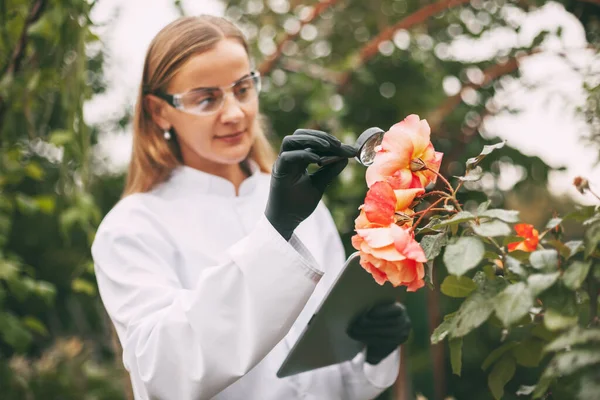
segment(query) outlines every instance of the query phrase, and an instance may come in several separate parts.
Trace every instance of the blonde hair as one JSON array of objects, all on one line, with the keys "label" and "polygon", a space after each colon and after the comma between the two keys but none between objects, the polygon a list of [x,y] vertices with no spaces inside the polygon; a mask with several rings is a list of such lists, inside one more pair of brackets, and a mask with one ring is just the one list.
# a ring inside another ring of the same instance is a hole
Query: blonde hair
[{"label": "blonde hair", "polygon": [[[248,44],[242,32],[234,24],[223,18],[215,16],[203,15],[191,17],[182,17],[169,24],[158,33],[149,46],[144,64],[143,75],[134,115],[133,146],[123,197],[135,193],[149,191],[158,184],[167,180],[174,168],[182,164],[179,146],[175,138],[167,141],[161,128],[154,122],[145,100],[147,94],[165,90],[174,76],[189,58],[211,49],[222,39],[233,39],[239,41],[249,54]],[[264,133],[260,117],[257,117],[252,127],[255,141],[250,151],[249,156],[263,172],[270,172],[275,156],[274,152]]]}]

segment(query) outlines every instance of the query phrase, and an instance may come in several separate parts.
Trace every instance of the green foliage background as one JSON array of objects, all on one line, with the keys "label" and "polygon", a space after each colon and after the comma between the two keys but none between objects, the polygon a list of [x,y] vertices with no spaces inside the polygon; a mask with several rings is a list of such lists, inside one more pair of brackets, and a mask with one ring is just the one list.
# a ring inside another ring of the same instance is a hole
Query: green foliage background
[{"label": "green foliage background", "polygon": [[[80,0],[7,0],[0,2],[0,384],[5,399],[116,399],[125,397],[119,360],[115,360],[110,340],[110,331],[95,285],[89,247],[102,216],[117,202],[123,185],[123,175],[107,175],[94,156],[94,148],[102,134],[99,127],[87,125],[83,116],[83,102],[105,90],[103,68],[105,55],[89,14],[95,2]],[[499,65],[510,65],[512,58],[533,51],[550,32],[542,34],[529,45],[469,66],[444,57],[443,49],[459,32],[476,38],[498,25],[518,30],[506,20],[502,11],[506,6],[530,10],[544,3],[488,0],[425,2],[413,0],[279,1],[235,0],[226,2],[226,15],[244,28],[252,44],[254,59],[265,75],[265,90],[261,98],[262,109],[268,120],[274,146],[297,127],[312,127],[330,131],[350,143],[366,128],[377,125],[385,129],[412,112],[431,121],[435,148],[445,153],[441,172],[447,177],[465,173],[465,160],[478,154],[487,141],[478,133],[482,117],[507,110],[495,110],[492,97],[502,85],[494,74]],[[436,267],[435,291],[424,290],[404,298],[416,328],[406,348],[407,382],[381,397],[423,394],[432,399],[452,394],[459,399],[471,398],[472,392],[491,399],[481,361],[498,343],[497,330],[484,327],[470,334],[462,355],[462,379],[454,376],[442,345],[430,346],[428,338],[442,316],[457,309],[461,300],[440,296],[437,289],[446,275]],[[523,167],[524,177],[508,194],[498,190],[498,157],[488,157],[480,164],[492,176],[494,185],[484,187],[475,182],[460,190],[458,198],[467,207],[491,198],[493,207],[518,208],[526,221],[541,225],[556,211],[570,210],[570,204],[553,198],[545,190],[549,167],[541,160],[505,146],[502,161]],[[352,164],[326,196],[349,253],[354,219],[365,195],[364,168]],[[600,6],[575,0],[562,2],[584,25],[590,46],[598,46]],[[452,103],[442,89],[442,80],[449,75],[460,78],[463,86],[476,90],[478,101]],[[582,111],[593,128],[589,143],[598,144],[598,86],[589,85],[590,101]],[[400,22],[411,38],[405,47],[401,37],[378,43],[377,35]],[[510,382],[505,398],[513,398],[519,384],[533,383],[526,371]],[[478,68],[490,81],[468,81],[466,68]],[[283,42],[282,53],[272,63],[267,53]],[[519,79],[518,69],[505,68],[501,74]],[[305,24],[302,35],[295,35],[292,28]],[[177,1],[173,5],[185,15],[185,4]],[[126,127],[129,118],[125,110],[119,123]],[[582,233],[575,228],[567,230],[567,236]]]}]

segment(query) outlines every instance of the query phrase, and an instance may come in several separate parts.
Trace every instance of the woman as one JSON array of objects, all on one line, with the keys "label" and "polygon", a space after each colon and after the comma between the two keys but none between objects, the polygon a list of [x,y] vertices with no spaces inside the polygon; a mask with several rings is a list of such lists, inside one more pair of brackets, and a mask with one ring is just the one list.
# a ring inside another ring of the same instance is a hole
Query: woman
[{"label": "woman", "polygon": [[346,165],[347,160],[331,164],[310,175],[305,168],[323,156],[352,157],[353,150],[325,132],[300,130],[285,138],[272,171],[271,151],[258,123],[258,94],[261,78],[251,70],[247,44],[239,29],[220,17],[203,16],[182,18],[165,27],[154,39],[147,53],[135,116],[133,152],[124,197],[102,221],[92,248],[100,294],[123,347],[123,363],[130,373],[135,399],[367,399],[375,397],[395,381],[398,370],[398,345],[407,338],[409,326],[404,310],[396,304],[378,308],[353,324],[349,334],[366,344],[366,351],[349,362],[278,380],[275,374],[294,340],[344,262],[344,251],[330,214],[320,201],[324,190]]}]

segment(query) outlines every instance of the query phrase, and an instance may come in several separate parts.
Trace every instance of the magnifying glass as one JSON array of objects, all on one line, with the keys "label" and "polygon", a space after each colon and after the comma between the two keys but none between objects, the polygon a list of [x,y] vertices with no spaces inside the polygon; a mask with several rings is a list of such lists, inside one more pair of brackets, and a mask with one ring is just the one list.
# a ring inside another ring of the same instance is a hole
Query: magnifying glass
[{"label": "magnifying glass", "polygon": [[[377,147],[382,143],[383,137],[385,132],[381,129],[377,127],[373,127],[366,130],[359,136],[354,145],[356,152],[354,156],[357,161],[364,166],[369,167],[374,161]],[[346,158],[341,156],[327,156],[321,158],[317,164],[320,166],[324,166]]]}]

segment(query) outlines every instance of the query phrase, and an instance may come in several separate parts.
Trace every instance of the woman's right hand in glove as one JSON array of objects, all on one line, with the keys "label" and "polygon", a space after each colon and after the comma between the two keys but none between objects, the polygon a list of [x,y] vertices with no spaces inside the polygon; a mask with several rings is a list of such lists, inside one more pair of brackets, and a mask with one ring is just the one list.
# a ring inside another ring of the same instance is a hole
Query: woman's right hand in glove
[{"label": "woman's right hand in glove", "polygon": [[[331,135],[321,131],[305,129],[298,129],[291,135],[286,136],[283,140],[279,155],[274,165],[272,172],[269,197],[265,212],[267,218],[273,226],[286,240],[290,239],[295,228],[313,212],[321,199],[326,188],[331,182],[346,166],[350,157],[354,156],[356,150],[351,146],[342,144],[338,139]],[[318,163],[322,156],[341,156],[346,158],[334,163],[322,167],[312,174],[308,173],[307,168],[310,163]]]}]

